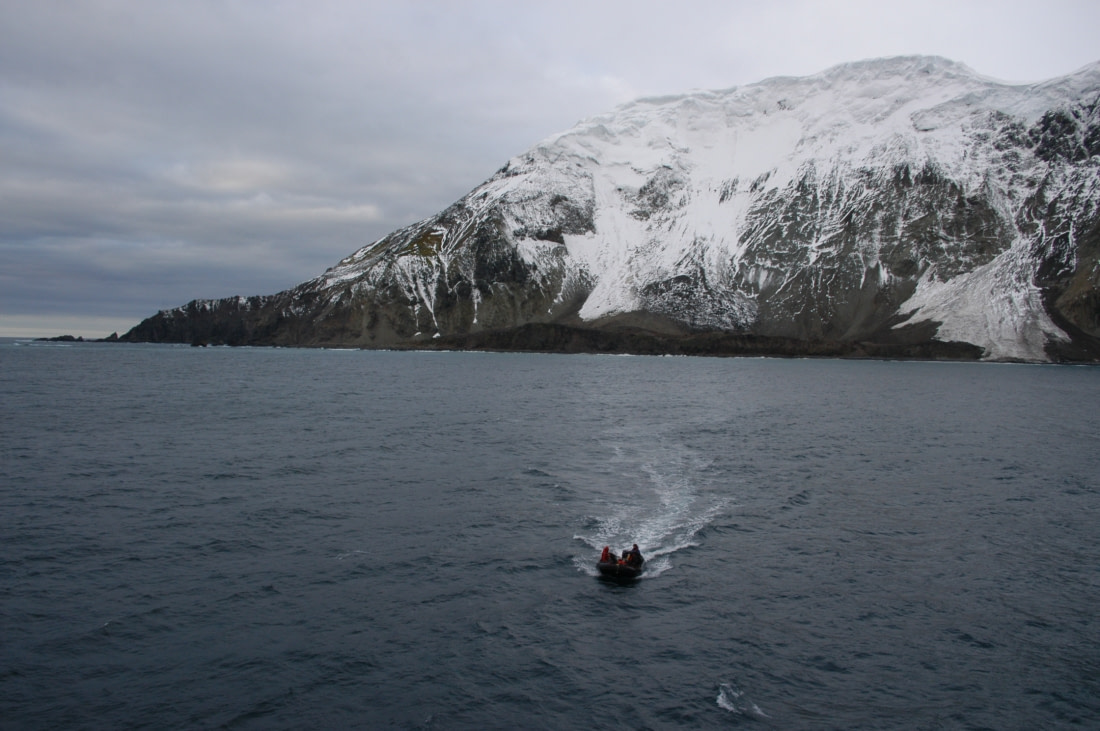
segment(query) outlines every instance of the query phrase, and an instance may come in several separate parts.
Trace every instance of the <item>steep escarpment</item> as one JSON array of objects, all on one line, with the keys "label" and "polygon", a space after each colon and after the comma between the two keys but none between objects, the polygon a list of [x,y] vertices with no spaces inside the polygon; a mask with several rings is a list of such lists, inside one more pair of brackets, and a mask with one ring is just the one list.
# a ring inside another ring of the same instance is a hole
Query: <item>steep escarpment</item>
[{"label": "steep escarpment", "polygon": [[487,347],[485,343],[544,343],[552,351],[563,338],[633,351],[691,349],[771,348],[777,352],[976,357],[1031,360],[1097,360],[1100,354],[1100,64],[1046,83],[1013,87],[991,81],[945,59],[917,57],[850,63],[810,77],[772,79],[745,87],[633,102],[536,145],[446,210],[362,248],[316,279],[272,296],[202,301],[159,313],[123,336],[124,340],[292,345]]}]

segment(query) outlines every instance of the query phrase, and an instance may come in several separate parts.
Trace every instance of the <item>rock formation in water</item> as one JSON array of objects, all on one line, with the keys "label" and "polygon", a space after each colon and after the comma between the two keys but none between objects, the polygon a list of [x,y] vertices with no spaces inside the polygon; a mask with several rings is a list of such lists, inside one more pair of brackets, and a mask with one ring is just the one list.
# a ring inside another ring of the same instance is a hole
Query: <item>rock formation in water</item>
[{"label": "rock formation in water", "polygon": [[300,346],[443,347],[584,351],[869,355],[1027,360],[1100,360],[1100,62],[1063,78],[1032,85],[1006,85],[977,75],[960,64],[936,57],[904,57],[847,64],[805,78],[778,78],[727,90],[639,100],[541,142],[441,213],[390,234],[351,255],[320,276],[276,295],[195,301],[144,320],[119,340]]}]

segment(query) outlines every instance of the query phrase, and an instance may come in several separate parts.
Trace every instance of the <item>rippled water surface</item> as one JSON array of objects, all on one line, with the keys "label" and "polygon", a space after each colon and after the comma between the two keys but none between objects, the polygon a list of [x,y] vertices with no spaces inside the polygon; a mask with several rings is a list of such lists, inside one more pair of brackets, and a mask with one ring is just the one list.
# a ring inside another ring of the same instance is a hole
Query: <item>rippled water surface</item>
[{"label": "rippled water surface", "polygon": [[[404,353],[5,342],[0,347],[0,728],[845,728],[1059,728],[1100,722],[1100,368],[800,360]],[[603,583],[592,565],[604,544],[623,549],[634,541],[647,554],[649,570],[634,584]]]}]

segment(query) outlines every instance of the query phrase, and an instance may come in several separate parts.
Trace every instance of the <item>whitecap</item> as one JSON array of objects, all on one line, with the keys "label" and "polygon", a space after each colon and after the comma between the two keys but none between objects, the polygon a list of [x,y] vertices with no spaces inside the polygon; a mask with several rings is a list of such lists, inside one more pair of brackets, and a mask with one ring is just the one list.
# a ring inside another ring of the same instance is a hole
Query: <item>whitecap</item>
[{"label": "whitecap", "polygon": [[733,683],[720,683],[719,688],[719,693],[716,700],[718,706],[724,710],[737,714],[765,718],[769,717],[754,703],[745,697],[744,691],[739,690]]}]

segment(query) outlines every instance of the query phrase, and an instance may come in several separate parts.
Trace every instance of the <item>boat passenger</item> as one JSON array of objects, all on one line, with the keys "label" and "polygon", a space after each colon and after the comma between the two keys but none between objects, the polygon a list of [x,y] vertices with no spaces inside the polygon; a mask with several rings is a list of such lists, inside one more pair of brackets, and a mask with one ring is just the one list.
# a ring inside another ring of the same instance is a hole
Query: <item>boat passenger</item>
[{"label": "boat passenger", "polygon": [[629,551],[624,551],[624,559],[627,564],[631,566],[638,567],[642,565],[644,560],[636,542]]},{"label": "boat passenger", "polygon": [[599,561],[601,563],[606,563],[611,561],[609,546],[605,546],[601,554]]}]

